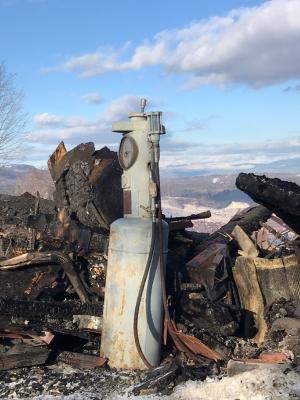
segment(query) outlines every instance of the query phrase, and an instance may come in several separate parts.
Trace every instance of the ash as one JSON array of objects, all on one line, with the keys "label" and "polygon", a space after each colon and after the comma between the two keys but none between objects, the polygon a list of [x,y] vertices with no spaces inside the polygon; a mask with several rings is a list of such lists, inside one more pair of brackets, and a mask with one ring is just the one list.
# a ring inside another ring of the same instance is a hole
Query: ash
[{"label": "ash", "polygon": [[300,371],[296,369],[269,369],[248,371],[231,377],[226,376],[209,378],[202,382],[196,381],[188,381],[177,386],[173,392],[169,395],[155,394],[143,394],[135,397],[130,390],[139,378],[137,373],[128,371],[118,372],[103,369],[95,370],[77,370],[62,364],[52,368],[48,367],[16,370],[1,374],[0,393],[0,399],[7,399],[56,400],[60,399],[71,400],[124,400],[128,399],[137,400],[247,400],[283,400],[300,399]]},{"label": "ash", "polygon": [[63,363],[59,363],[54,365],[45,367],[24,368],[6,371],[0,374],[0,399],[45,399],[82,399],[97,400],[110,398],[112,392],[121,393],[128,391],[128,388],[138,382],[139,378],[139,373],[128,371],[116,371],[103,368],[93,369],[80,369],[74,368]]}]

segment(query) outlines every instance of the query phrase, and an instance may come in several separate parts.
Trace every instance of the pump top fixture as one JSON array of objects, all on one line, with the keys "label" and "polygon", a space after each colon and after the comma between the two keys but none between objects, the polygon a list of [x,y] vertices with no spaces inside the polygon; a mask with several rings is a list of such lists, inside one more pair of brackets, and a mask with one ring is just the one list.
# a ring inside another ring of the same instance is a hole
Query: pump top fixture
[{"label": "pump top fixture", "polygon": [[122,182],[124,205],[124,217],[132,217],[155,218],[154,198],[157,192],[155,189],[152,177],[154,163],[159,163],[159,147],[160,135],[165,133],[165,129],[162,123],[162,112],[145,112],[145,108],[147,103],[146,99],[142,98],[140,104],[140,112],[132,112],[127,115],[130,120],[117,122],[113,123],[112,131],[122,133],[123,137],[120,143],[118,155],[120,164],[123,170]]},{"label": "pump top fixture", "polygon": [[143,114],[147,103],[147,100],[144,98],[142,98],[141,101],[141,111]]}]

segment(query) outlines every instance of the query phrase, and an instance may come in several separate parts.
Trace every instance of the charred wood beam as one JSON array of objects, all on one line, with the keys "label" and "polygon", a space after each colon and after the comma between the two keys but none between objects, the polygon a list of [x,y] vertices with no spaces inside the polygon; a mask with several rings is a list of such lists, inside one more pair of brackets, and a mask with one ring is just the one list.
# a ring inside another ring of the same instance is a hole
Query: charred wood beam
[{"label": "charred wood beam", "polygon": [[45,364],[51,351],[46,345],[42,343],[38,343],[34,340],[22,339],[22,343],[16,345],[6,352],[0,354],[0,370],[7,370],[15,368],[20,368],[30,366],[40,365]]},{"label": "charred wood beam", "polygon": [[217,231],[210,235],[208,239],[197,247],[197,254],[206,249],[211,245],[217,243],[226,244],[232,239],[231,235],[234,228],[239,225],[247,235],[251,236],[252,232],[260,228],[260,223],[268,220],[271,216],[272,212],[266,208],[262,206],[255,207],[249,208],[235,215],[227,224],[223,226]]},{"label": "charred wood beam", "polygon": [[86,303],[90,302],[89,295],[80,277],[76,272],[70,259],[66,254],[55,251],[44,253],[38,252],[26,253],[16,257],[6,260],[0,262],[0,270],[8,270],[15,269],[21,267],[27,267],[38,264],[46,264],[53,263],[62,265],[64,270],[76,292],[82,302]]},{"label": "charred wood beam", "polygon": [[106,147],[98,151],[95,151],[94,143],[82,143],[71,150],[67,152],[63,143],[60,143],[58,147],[48,161],[48,167],[53,180],[55,184],[54,198],[57,209],[61,211],[65,209],[67,215],[70,216],[80,224],[94,232],[102,233],[103,229],[108,230],[111,223],[122,216],[122,210],[123,198],[121,186],[121,180],[122,170],[119,165],[116,153],[111,151]]},{"label": "charred wood beam", "polygon": [[260,176],[253,174],[240,173],[236,181],[236,186],[251,197],[256,202],[268,208],[271,212],[276,214],[279,217],[290,227],[297,233],[300,234],[300,186],[291,182],[281,180],[277,178],[269,178],[265,176]]},{"label": "charred wood beam", "polygon": [[204,362],[199,365],[191,365],[185,364],[176,359],[175,361],[161,365],[145,373],[142,380],[132,388],[132,393],[136,396],[140,394],[158,393],[163,394],[169,394],[177,383],[187,380],[204,380],[209,376],[214,375],[217,366],[212,362],[206,363]]},{"label": "charred wood beam", "polygon": [[[63,268],[57,264],[39,265],[37,264],[29,267],[7,270],[2,270],[0,267],[0,290],[1,296],[15,297],[22,299],[35,299],[47,291],[53,292],[51,288],[56,286],[59,273]],[[56,289],[57,293],[59,290],[57,287]],[[61,292],[64,288],[60,288]]]},{"label": "charred wood beam", "polygon": [[179,231],[184,230],[184,229],[193,227],[193,222],[192,224],[191,220],[179,220],[177,221],[173,221],[169,222],[169,228],[170,232],[175,231]]},{"label": "charred wood beam", "polygon": [[[74,301],[61,302],[53,301],[43,301],[17,300],[9,298],[4,298],[0,297],[0,316],[9,316],[9,322],[11,316],[32,320],[38,319],[38,321],[42,320],[46,320],[48,316],[52,319],[58,318],[64,321],[73,321],[73,315],[85,315],[102,316],[103,312],[103,303],[82,303]],[[0,319],[0,329],[7,327],[6,321],[3,327]]]},{"label": "charred wood beam", "polygon": [[167,223],[168,222],[171,222],[185,220],[196,220],[209,218],[211,217],[211,213],[210,210],[207,210],[207,211],[196,214],[192,214],[187,216],[178,217],[174,217],[166,218]]}]

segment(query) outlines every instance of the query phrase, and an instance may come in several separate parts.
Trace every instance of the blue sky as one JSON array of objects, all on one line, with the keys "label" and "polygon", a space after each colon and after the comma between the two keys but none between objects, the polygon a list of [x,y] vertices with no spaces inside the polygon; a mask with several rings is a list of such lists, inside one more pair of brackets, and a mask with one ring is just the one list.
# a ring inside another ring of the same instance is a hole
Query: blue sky
[{"label": "blue sky", "polygon": [[126,118],[126,113],[138,108],[139,98],[146,97],[149,101],[149,109],[164,111],[164,121],[168,132],[162,142],[162,167],[167,174],[185,173],[222,172],[237,169],[245,170],[262,164],[267,166],[282,159],[286,163],[298,157],[300,148],[299,108],[300,90],[300,0],[249,1],[215,0],[157,1],[145,2],[134,0],[120,1],[72,0],[0,0],[0,62],[4,61],[8,71],[17,74],[17,84],[25,93],[24,107],[30,118],[26,140],[26,147],[20,161],[42,166],[62,138],[69,149],[79,142],[95,141],[97,148],[105,144],[115,149],[120,136],[110,132],[111,122]]}]

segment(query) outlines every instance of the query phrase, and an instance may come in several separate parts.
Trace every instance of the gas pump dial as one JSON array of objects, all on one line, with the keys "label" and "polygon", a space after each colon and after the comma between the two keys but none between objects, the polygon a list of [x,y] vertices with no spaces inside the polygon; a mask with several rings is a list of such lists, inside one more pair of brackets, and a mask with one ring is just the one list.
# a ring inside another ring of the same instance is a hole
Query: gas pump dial
[{"label": "gas pump dial", "polygon": [[121,167],[125,170],[129,169],[134,163],[136,161],[138,154],[138,149],[137,145],[135,141],[132,137],[124,136],[121,141],[119,149],[119,160]]}]

